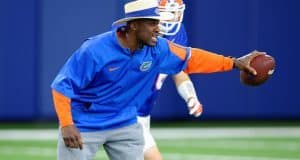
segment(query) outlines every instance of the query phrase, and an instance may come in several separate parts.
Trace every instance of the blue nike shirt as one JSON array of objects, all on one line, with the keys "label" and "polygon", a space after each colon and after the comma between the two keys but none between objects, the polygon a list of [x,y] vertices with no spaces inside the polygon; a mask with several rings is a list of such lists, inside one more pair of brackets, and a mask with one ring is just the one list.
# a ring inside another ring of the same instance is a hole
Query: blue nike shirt
[{"label": "blue nike shirt", "polygon": [[[73,53],[54,80],[51,87],[65,96],[71,98],[71,110],[74,123],[81,132],[103,130],[117,128],[136,123],[137,110],[145,99],[139,99],[140,96],[148,96],[149,92],[158,73],[174,74],[179,72],[186,67],[189,55],[186,55],[184,60],[181,59],[170,50],[167,40],[163,38],[159,38],[155,46],[145,46],[141,49],[136,50],[134,53],[130,53],[130,50],[121,46],[117,39],[116,31],[115,30],[87,39],[80,48]],[[188,47],[186,54],[189,54]]]}]

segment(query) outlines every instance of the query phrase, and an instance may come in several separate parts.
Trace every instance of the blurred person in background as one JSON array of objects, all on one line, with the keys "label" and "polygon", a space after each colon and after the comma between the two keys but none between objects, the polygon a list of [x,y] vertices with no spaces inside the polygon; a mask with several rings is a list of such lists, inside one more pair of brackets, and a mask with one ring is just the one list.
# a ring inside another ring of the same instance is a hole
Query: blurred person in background
[{"label": "blurred person in background", "polygon": [[239,58],[228,57],[196,48],[184,47],[160,37],[159,21],[164,20],[157,11],[158,7],[158,0],[138,0],[124,4],[125,13],[125,17],[114,22],[114,25],[125,24],[114,31],[107,32],[87,39],[69,58],[51,84],[54,106],[60,123],[57,152],[58,156],[58,160],[89,160],[93,159],[100,146],[103,146],[110,160],[139,160],[144,159],[143,148],[144,144],[143,131],[141,125],[137,122],[138,110],[144,103],[139,97],[152,95],[153,83],[160,72],[169,75],[176,74],[183,70],[187,73],[202,73],[223,72],[231,70],[234,68],[245,71],[256,76],[255,70],[249,66],[250,60],[262,53],[258,52],[254,52]]},{"label": "blurred person in background", "polygon": [[[184,2],[181,0],[158,0],[159,4],[158,8],[161,16],[169,20],[165,21],[160,21],[159,25],[160,31],[161,36],[175,43],[179,44],[183,46],[187,46],[188,40],[187,34],[184,26],[182,22],[183,21],[185,6]],[[162,157],[154,139],[150,131],[150,124],[151,118],[150,114],[153,107],[159,91],[168,75],[166,74],[158,74],[153,86],[153,90],[149,91],[150,96],[143,96],[138,99],[144,99],[144,104],[140,104],[141,108],[138,109],[138,122],[142,124],[145,144],[144,147],[144,156],[145,160],[161,160]],[[202,105],[197,97],[197,95],[193,84],[188,75],[182,71],[177,74],[172,76],[176,86],[177,91],[184,100],[189,111],[189,114],[198,117],[202,114]]]}]

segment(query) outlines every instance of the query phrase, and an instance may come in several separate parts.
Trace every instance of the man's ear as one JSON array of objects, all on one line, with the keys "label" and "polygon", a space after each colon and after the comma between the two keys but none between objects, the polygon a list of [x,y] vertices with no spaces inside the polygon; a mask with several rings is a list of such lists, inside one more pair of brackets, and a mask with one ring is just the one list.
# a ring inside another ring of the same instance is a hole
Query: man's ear
[{"label": "man's ear", "polygon": [[137,28],[137,23],[135,22],[131,22],[129,25],[130,30],[131,30],[135,31]]}]

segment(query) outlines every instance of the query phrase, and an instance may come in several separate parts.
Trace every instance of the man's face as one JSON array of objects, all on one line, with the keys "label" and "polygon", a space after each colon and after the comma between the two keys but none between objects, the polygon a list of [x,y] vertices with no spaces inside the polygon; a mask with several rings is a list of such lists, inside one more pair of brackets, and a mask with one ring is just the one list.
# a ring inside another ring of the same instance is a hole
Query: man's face
[{"label": "man's face", "polygon": [[159,24],[159,20],[149,19],[141,19],[136,21],[136,36],[137,42],[143,44],[147,45],[152,46],[156,45],[157,41],[157,37],[159,33],[159,29],[158,24]]}]

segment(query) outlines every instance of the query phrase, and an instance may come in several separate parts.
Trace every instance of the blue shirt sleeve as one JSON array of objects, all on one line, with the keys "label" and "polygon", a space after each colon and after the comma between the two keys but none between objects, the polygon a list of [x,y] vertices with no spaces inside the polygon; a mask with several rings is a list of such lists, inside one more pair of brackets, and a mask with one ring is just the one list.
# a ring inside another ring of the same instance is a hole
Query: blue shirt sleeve
[{"label": "blue shirt sleeve", "polygon": [[74,98],[79,90],[86,87],[93,79],[94,76],[96,72],[96,63],[88,49],[84,47],[82,47],[73,53],[73,54],[68,60],[60,71],[59,73],[54,80],[51,86],[54,89],[66,96],[70,98]]}]

